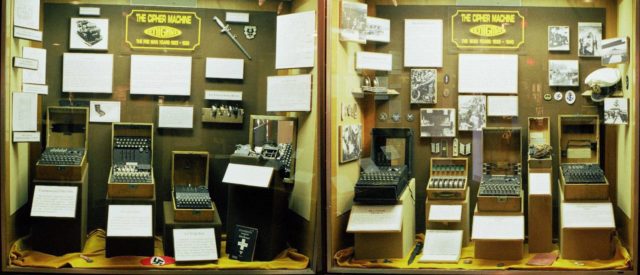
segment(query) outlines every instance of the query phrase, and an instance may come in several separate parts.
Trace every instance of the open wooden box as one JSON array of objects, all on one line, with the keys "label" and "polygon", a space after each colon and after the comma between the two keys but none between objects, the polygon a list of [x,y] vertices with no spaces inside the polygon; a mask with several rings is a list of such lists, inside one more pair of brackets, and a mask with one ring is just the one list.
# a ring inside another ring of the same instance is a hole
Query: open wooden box
[{"label": "open wooden box", "polygon": [[[562,115],[558,117],[558,132],[560,156],[559,161],[560,165],[567,163],[580,164],[599,164],[599,149],[600,145],[599,118],[597,115]],[[576,183],[566,184],[563,171],[560,168],[560,181],[565,200],[609,200],[609,184],[606,178],[604,183]]]},{"label": "open wooden box", "polygon": [[[430,175],[426,190],[428,199],[437,200],[465,200],[466,194],[466,190],[468,186],[467,180],[468,178],[468,162],[467,158],[430,158]],[[463,179],[464,183],[462,188],[436,188],[432,187],[432,182],[438,178],[459,178]]]},{"label": "open wooden box", "polygon": [[[112,123],[112,154],[111,161],[112,165],[109,173],[108,186],[108,195],[113,198],[124,197],[135,198],[142,197],[146,198],[153,197],[155,190],[155,183],[153,169],[153,135],[154,131],[152,123]],[[128,183],[114,182],[113,173],[113,166],[126,164],[132,162],[150,166],[151,182],[142,182]],[[148,152],[135,152],[135,154],[127,156],[116,156],[116,137],[128,137],[149,138],[151,142]]]},{"label": "open wooden box", "polygon": [[[534,145],[545,144],[551,145],[550,128],[550,117],[528,117],[528,146]],[[552,168],[552,153],[546,158],[538,159],[528,156],[528,163],[529,167],[534,168]]]},{"label": "open wooden box", "polygon": [[[520,181],[520,186],[519,195],[515,196],[508,196],[482,195],[478,194],[477,199],[477,206],[479,211],[503,211],[520,212],[522,209],[522,195],[521,162],[521,127],[489,127],[483,129],[483,164],[490,164],[496,166],[489,171],[483,171],[483,176],[481,186],[485,181],[485,176],[490,175],[494,176],[513,175],[517,176]],[[513,171],[513,167],[519,167],[517,171]]]},{"label": "open wooden box", "polygon": [[40,160],[36,164],[36,179],[47,180],[61,180],[78,181],[82,180],[83,171],[87,167],[88,131],[88,121],[89,115],[88,108],[84,107],[68,107],[52,106],[47,108],[47,132],[46,143],[47,148],[82,148],[84,151],[80,165],[60,165],[42,164]]},{"label": "open wooden box", "polygon": [[199,209],[178,209],[176,206],[174,187],[178,185],[205,186],[208,188],[209,162],[209,153],[205,151],[172,151],[172,170],[171,174],[172,194],[172,202],[175,213],[175,221],[214,221],[215,210],[212,203],[211,208]]}]

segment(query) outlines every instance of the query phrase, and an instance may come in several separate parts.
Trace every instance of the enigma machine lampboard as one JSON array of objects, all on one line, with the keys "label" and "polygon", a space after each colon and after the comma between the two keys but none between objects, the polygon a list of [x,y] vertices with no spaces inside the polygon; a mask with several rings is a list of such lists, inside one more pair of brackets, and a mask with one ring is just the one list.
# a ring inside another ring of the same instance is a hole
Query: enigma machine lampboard
[{"label": "enigma machine lampboard", "polygon": [[153,197],[154,191],[154,180],[152,164],[153,154],[153,124],[143,123],[112,123],[112,164],[108,184],[108,193],[110,197]]}]

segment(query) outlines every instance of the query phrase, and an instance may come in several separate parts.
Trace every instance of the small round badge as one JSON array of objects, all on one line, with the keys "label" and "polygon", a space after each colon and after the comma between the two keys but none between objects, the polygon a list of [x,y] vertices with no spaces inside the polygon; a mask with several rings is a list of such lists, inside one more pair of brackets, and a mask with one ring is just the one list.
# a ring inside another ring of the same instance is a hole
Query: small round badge
[{"label": "small round badge", "polygon": [[381,121],[386,121],[388,118],[388,114],[385,112],[381,112],[380,114],[379,112],[378,119]]},{"label": "small round badge", "polygon": [[549,101],[554,97],[549,93],[545,93],[547,94],[544,94],[544,100]]},{"label": "small round badge", "polygon": [[448,97],[450,94],[450,90],[447,88],[445,88],[443,92],[443,96],[446,97]]},{"label": "small round badge", "polygon": [[562,92],[558,91],[554,93],[554,99],[557,101],[561,101],[563,99],[563,95]]},{"label": "small round badge", "polygon": [[406,120],[409,122],[413,122],[415,118],[415,115],[412,113],[408,113],[406,116]]},{"label": "small round badge", "polygon": [[576,96],[574,91],[570,90],[568,90],[565,95],[565,101],[570,105],[574,104],[576,100]]}]

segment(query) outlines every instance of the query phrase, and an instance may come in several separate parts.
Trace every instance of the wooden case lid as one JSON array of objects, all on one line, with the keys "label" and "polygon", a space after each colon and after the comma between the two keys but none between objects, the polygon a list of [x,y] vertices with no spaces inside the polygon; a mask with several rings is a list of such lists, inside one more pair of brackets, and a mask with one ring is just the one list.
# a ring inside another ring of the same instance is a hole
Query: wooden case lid
[{"label": "wooden case lid", "polygon": [[51,106],[47,108],[47,147],[78,148],[88,148],[88,126],[89,112],[87,107],[73,107]]},{"label": "wooden case lid", "polygon": [[[559,159],[560,163],[599,163],[599,117],[596,115],[560,115],[558,118],[558,143],[560,155]],[[570,145],[576,147],[582,147],[591,151],[590,156],[586,158],[568,158],[568,149]]]},{"label": "wooden case lid", "polygon": [[483,163],[493,163],[497,164],[502,163],[521,163],[522,154],[521,127],[488,127],[483,129]]},{"label": "wooden case lid", "polygon": [[209,153],[206,151],[172,151],[172,187],[178,185],[183,185],[200,186],[204,185],[208,187],[209,165]]}]

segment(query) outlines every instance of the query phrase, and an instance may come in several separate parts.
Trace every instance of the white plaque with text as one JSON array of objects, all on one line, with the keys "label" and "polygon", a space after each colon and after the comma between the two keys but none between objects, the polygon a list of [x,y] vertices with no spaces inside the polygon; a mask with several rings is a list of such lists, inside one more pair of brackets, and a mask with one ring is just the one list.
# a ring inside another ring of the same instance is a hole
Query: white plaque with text
[{"label": "white plaque with text", "polygon": [[267,77],[267,112],[282,111],[311,111],[311,95],[312,77],[309,73],[304,75],[278,76],[271,76]]},{"label": "white plaque with text", "polygon": [[194,110],[193,106],[159,106],[158,128],[176,128],[189,129],[193,128],[193,114]]},{"label": "white plaque with text", "polygon": [[152,205],[109,205],[108,208],[107,233],[107,237],[153,237],[152,227]]},{"label": "white plaque with text", "polygon": [[268,188],[273,174],[274,169],[270,167],[238,164],[230,163],[227,168],[224,175],[222,182],[230,184],[234,184],[250,186],[255,187]]},{"label": "white plaque with text", "polygon": [[40,0],[16,0],[11,2],[14,4],[13,15],[13,22],[14,26],[17,26],[37,30],[40,28]]},{"label": "white plaque with text", "polygon": [[518,54],[459,54],[458,59],[458,89],[460,93],[470,93],[479,94],[483,93],[500,94],[518,94]]},{"label": "white plaque with text", "polygon": [[356,66],[355,64],[357,70],[368,70],[391,71],[392,69],[392,55],[390,54],[370,52],[357,52],[356,55]]},{"label": "white plaque with text", "polygon": [[357,232],[400,232],[402,225],[402,213],[403,205],[398,204],[396,205],[353,205],[351,211],[346,232],[352,233]]},{"label": "white plaque with text", "polygon": [[228,91],[212,90],[208,90],[206,91],[205,92],[205,99],[210,100],[218,100],[237,101],[242,101],[242,92],[240,91]]},{"label": "white plaque with text", "polygon": [[40,142],[40,138],[41,136],[40,132],[13,132],[13,142]]},{"label": "white plaque with text", "polygon": [[46,77],[47,51],[46,49],[27,47],[23,47],[22,57],[36,60],[38,65],[35,70],[27,70],[23,71],[23,77],[22,82],[32,84],[46,84]]},{"label": "white plaque with text", "polygon": [[100,16],[101,12],[101,9],[98,7],[80,7],[79,10],[79,15],[88,16]]},{"label": "white plaque with text", "polygon": [[309,12],[293,13],[294,14],[281,15],[277,17],[276,36],[276,69],[300,68],[313,67],[315,59],[315,46],[316,28],[315,24],[316,20],[315,11],[307,11]]},{"label": "white plaque with text", "polygon": [[404,54],[404,67],[432,67],[441,68],[443,65],[443,20],[439,19],[405,19]]},{"label": "white plaque with text", "polygon": [[206,78],[231,79],[243,79],[244,71],[244,59],[220,58],[206,58]]},{"label": "white plaque with text", "polygon": [[25,93],[30,93],[41,94],[45,95],[48,94],[48,85],[31,84],[23,83],[22,87],[22,91]]},{"label": "white plaque with text", "polygon": [[33,201],[31,211],[31,217],[48,217],[71,218],[75,218],[77,201],[78,187],[76,186],[59,186],[37,185],[34,188]]},{"label": "white plaque with text", "polygon": [[14,38],[18,38],[30,40],[35,41],[42,41],[42,33],[41,31],[33,30],[16,26],[14,28],[14,32],[13,34]]},{"label": "white plaque with text", "polygon": [[612,203],[608,202],[596,203],[577,203],[561,202],[561,222],[562,228],[615,228],[615,223]]},{"label": "white plaque with text", "polygon": [[89,93],[112,93],[113,89],[113,74],[114,58],[113,54],[74,53],[64,53],[63,58],[63,69],[62,92]]},{"label": "white plaque with text", "polygon": [[192,56],[169,56],[147,55],[132,55],[131,59],[130,94],[155,95],[168,95],[189,96],[191,92]]},{"label": "white plaque with text", "polygon": [[176,262],[199,261],[214,261],[218,259],[218,253],[216,243],[215,232],[215,228],[197,228],[193,229],[173,229],[173,235],[175,256]]},{"label": "white plaque with text", "polygon": [[249,13],[239,12],[226,12],[225,21],[228,23],[249,23]]}]

